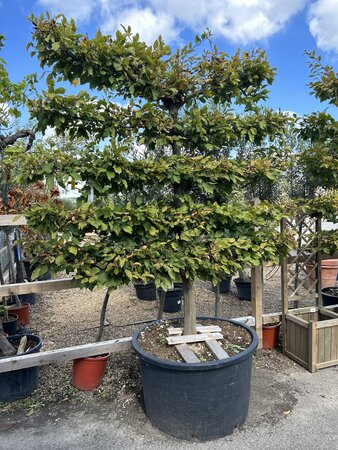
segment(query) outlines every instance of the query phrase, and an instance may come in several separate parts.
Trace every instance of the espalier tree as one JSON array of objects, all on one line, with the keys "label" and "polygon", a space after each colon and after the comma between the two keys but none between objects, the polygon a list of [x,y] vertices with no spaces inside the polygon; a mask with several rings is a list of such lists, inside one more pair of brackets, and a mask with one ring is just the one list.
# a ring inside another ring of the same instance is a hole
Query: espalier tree
[{"label": "espalier tree", "polygon": [[[71,212],[53,203],[32,209],[28,214],[29,223],[38,230],[50,233],[50,241],[33,245],[52,269],[73,272],[82,287],[106,286],[110,291],[121,285],[139,280],[146,282],[152,279],[166,291],[175,279],[183,282],[184,304],[184,333],[191,334],[196,332],[196,317],[193,282],[197,278],[212,280],[216,284],[225,273],[232,273],[240,268],[260,265],[264,261],[275,259],[288,248],[286,236],[280,236],[276,227],[281,216],[280,208],[266,202],[253,206],[242,201],[237,193],[245,186],[264,177],[271,179],[279,175],[277,157],[260,157],[247,161],[214,156],[223,148],[244,139],[260,144],[268,135],[283,134],[286,120],[282,115],[258,107],[258,103],[265,100],[274,76],[263,51],[239,52],[231,57],[211,45],[207,33],[174,52],[159,38],[150,46],[142,42],[128,28],[112,37],[98,33],[91,39],[78,33],[74,22],[61,16],[55,17],[30,17],[34,27],[31,46],[43,68],[50,70],[47,80],[48,89],[31,102],[30,110],[41,132],[49,126],[61,134],[67,131],[71,136],[110,141],[103,149],[88,148],[79,154],[56,150],[52,152],[37,151],[27,154],[21,180],[34,181],[43,178],[49,183],[66,184],[70,179],[84,182],[84,198],[91,189],[95,195],[94,203],[84,203]],[[145,203],[141,195],[132,203],[114,203],[113,198],[142,186],[146,188],[162,186],[163,197]],[[128,149],[136,144],[151,149],[166,149],[159,158],[131,159],[125,156]],[[64,82],[85,86],[85,90],[70,94],[65,93]]]}]

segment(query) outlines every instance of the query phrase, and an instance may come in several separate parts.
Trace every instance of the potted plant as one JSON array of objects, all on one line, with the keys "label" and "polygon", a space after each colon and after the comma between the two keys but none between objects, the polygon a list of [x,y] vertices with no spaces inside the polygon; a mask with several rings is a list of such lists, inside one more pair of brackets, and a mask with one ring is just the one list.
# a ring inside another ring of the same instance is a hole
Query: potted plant
[{"label": "potted plant", "polygon": [[[77,33],[74,22],[59,16],[55,18],[30,18],[34,26],[32,47],[42,66],[52,69],[47,81],[48,90],[31,101],[30,111],[41,130],[52,125],[58,134],[69,130],[73,136],[87,136],[89,140],[111,138],[110,145],[102,149],[89,144],[79,155],[39,151],[23,159],[25,166],[20,175],[21,179],[38,180],[43,176],[47,183],[65,183],[71,178],[82,181],[84,198],[90,192],[94,193],[94,202],[81,204],[71,212],[54,202],[33,208],[27,213],[28,223],[42,233],[49,229],[51,238],[48,244],[39,242],[34,248],[42,254],[51,268],[57,267],[73,273],[81,286],[91,288],[106,286],[109,292],[121,285],[141,280],[144,284],[154,279],[156,286],[166,292],[177,278],[182,279],[184,322],[178,324],[184,339],[197,334],[194,280],[199,278],[217,283],[224,273],[233,273],[243,266],[250,267],[275,258],[287,249],[286,239],[276,231],[281,209],[266,202],[252,207],[237,193],[247,184],[266,176],[270,178],[279,174],[274,158],[245,161],[222,157],[221,150],[225,144],[232,145],[244,137],[251,142],[260,143],[269,135],[282,134],[286,119],[279,114],[257,109],[257,101],[267,98],[266,84],[271,84],[274,74],[263,52],[239,53],[229,57],[216,49],[200,51],[198,47],[211,39],[208,33],[174,52],[159,39],[150,47],[127,29],[117,32],[115,38],[103,36],[100,32],[91,40]],[[252,355],[257,345],[257,335],[245,325],[215,318],[199,318],[204,324],[213,323],[241,342],[226,343],[229,352],[225,359],[194,362],[177,362],[178,354],[174,348],[174,360],[169,360],[145,350],[143,337],[151,334],[167,352],[166,338],[158,330],[168,330],[175,321],[157,322],[139,331],[133,338],[133,346],[139,356],[147,415],[158,428],[180,438],[206,440],[225,436],[244,423],[248,412]],[[85,91],[68,97],[63,88],[54,88],[58,76],[75,84],[89,83],[92,88],[106,89],[130,101],[128,106],[122,107],[106,99],[92,97]],[[161,196],[150,201],[135,197],[135,202],[122,199],[141,184],[145,187],[162,186]],[[130,158],[127,151],[135,142],[159,153],[155,158]],[[248,113],[243,117],[232,114],[231,107],[235,104],[242,105]],[[99,236],[95,243],[84,242],[84,234],[94,232]],[[227,197],[221,201],[215,201],[216,193]]]},{"label": "potted plant", "polygon": [[156,288],[155,284],[153,280],[150,281],[145,283],[141,282],[143,281],[135,282],[134,281],[135,292],[136,290],[136,295],[139,300],[152,301],[156,300],[157,297],[156,292]]},{"label": "potted plant", "polygon": [[[11,402],[28,396],[36,389],[38,381],[38,367],[32,367],[0,373],[0,402]],[[32,334],[10,336],[6,338],[7,343],[5,344],[0,330],[0,359],[12,356],[26,355],[39,352],[42,345],[42,341],[40,337]]]},{"label": "potted plant", "polygon": [[238,294],[239,299],[242,300],[246,300],[251,301],[251,280],[250,278],[243,269],[239,269],[238,273],[239,277],[234,279],[234,282],[236,286]]},{"label": "potted plant", "polygon": [[[77,388],[81,390],[88,391],[96,389],[100,385],[104,375],[108,360],[109,354],[80,358],[73,361],[72,378],[72,384]],[[109,299],[109,291],[105,295],[101,311],[99,331],[96,338],[96,342],[100,342],[102,338],[107,307]]]},{"label": "potted plant", "polygon": [[16,334],[18,318],[18,316],[14,314],[9,314],[6,305],[0,305],[0,319],[2,323],[2,328],[4,332],[8,335],[12,335]]}]

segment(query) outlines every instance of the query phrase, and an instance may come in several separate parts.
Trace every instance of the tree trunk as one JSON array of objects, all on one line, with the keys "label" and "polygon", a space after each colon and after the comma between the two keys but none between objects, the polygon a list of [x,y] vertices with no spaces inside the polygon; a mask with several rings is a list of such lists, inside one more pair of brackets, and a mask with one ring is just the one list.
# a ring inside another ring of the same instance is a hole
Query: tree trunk
[{"label": "tree trunk", "polygon": [[10,356],[16,354],[16,350],[8,341],[2,330],[2,325],[0,321],[0,346],[1,356]]},{"label": "tree trunk", "polygon": [[219,281],[215,287],[215,317],[219,317],[220,315],[220,283]]},{"label": "tree trunk", "polygon": [[193,287],[193,283],[189,282],[189,281],[182,278],[183,286],[183,290],[184,312],[184,335],[196,334],[196,309],[195,296]]},{"label": "tree trunk", "polygon": [[238,272],[240,280],[245,281],[250,281],[250,278],[247,274],[244,269],[238,269]]},{"label": "tree trunk", "polygon": [[106,292],[102,306],[100,319],[100,323],[98,333],[96,338],[96,342],[100,342],[102,338],[104,328],[104,324],[108,302],[110,294],[109,293],[107,289],[107,292]]},{"label": "tree trunk", "polygon": [[160,293],[158,315],[157,317],[159,320],[162,319],[163,315],[163,311],[165,298],[166,292],[163,290],[161,290]]}]

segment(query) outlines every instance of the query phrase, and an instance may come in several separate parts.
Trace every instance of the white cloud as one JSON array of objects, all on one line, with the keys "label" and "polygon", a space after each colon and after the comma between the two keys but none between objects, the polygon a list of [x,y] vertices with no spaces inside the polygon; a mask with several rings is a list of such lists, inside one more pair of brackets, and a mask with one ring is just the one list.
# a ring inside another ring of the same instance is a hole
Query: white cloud
[{"label": "white cloud", "polygon": [[88,22],[91,18],[96,6],[97,0],[39,0],[38,3],[49,11],[53,14],[63,13],[69,18],[73,18],[79,22]]},{"label": "white cloud", "polygon": [[312,4],[309,10],[309,25],[310,31],[316,41],[318,48],[319,48],[325,51],[334,51],[338,53],[338,0],[319,0]]},{"label": "white cloud", "polygon": [[104,32],[114,33],[121,23],[125,26],[131,25],[134,33],[139,32],[141,38],[148,42],[152,41],[160,34],[169,42],[178,41],[181,28],[187,28],[196,32],[200,32],[208,28],[216,35],[221,35],[235,43],[243,44],[264,39],[282,30],[293,16],[304,8],[310,0],[146,0],[142,2],[135,0],[38,0],[39,4],[45,7],[53,13],[62,12],[67,16],[83,23],[88,22],[97,17]]},{"label": "white cloud", "polygon": [[283,29],[290,18],[305,7],[308,0],[201,0],[197,1],[193,0],[187,0],[183,2],[180,0],[149,0],[155,9],[160,9],[174,16],[178,21],[194,30],[199,32],[207,27],[216,35],[221,35],[235,43],[245,44],[249,42],[265,39]]},{"label": "white cloud", "polygon": [[151,9],[147,8],[141,10],[136,8],[134,9],[129,9],[122,11],[119,15],[110,17],[102,26],[102,31],[105,33],[114,33],[121,25],[126,26],[130,26],[134,33],[139,33],[142,40],[150,44],[154,42],[160,33],[166,42],[171,42],[178,39],[179,32],[175,27],[174,19],[175,18],[163,12],[155,13]]}]

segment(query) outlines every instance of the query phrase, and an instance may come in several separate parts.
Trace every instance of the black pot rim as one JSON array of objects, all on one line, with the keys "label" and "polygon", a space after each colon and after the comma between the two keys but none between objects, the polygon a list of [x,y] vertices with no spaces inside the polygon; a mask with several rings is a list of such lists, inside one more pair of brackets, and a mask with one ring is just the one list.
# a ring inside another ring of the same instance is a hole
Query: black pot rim
[{"label": "black pot rim", "polygon": [[26,355],[29,354],[34,353],[37,347],[41,348],[42,344],[42,339],[40,336],[32,334],[23,334],[21,335],[16,335],[8,336],[8,340],[10,341],[21,340],[22,337],[26,335],[27,339],[31,339],[35,341],[37,343],[36,344],[33,348],[26,352],[18,355],[17,354],[8,356],[0,356],[0,359],[9,358],[13,357]]},{"label": "black pot rim", "polygon": [[18,315],[13,313],[14,314],[8,314],[9,320],[7,321],[4,320],[4,318],[2,318],[2,322],[4,323],[8,323],[15,322],[17,319],[18,321],[19,316]]},{"label": "black pot rim", "polygon": [[182,320],[182,318],[175,318],[158,320],[144,325],[132,335],[132,346],[139,357],[145,361],[162,368],[183,371],[198,371],[218,369],[219,368],[236,364],[245,359],[254,352],[258,345],[258,337],[255,331],[245,324],[228,319],[212,317],[198,317],[197,320],[220,320],[228,322],[246,330],[252,336],[252,341],[248,347],[245,350],[238,354],[225,359],[198,363],[185,363],[168,360],[157,357],[142,349],[138,342],[139,334],[148,327],[164,321],[169,321]]},{"label": "black pot rim", "polygon": [[333,286],[331,288],[330,286],[328,287],[322,288],[322,293],[323,293],[327,296],[333,298],[337,298],[338,300],[338,295],[334,295],[327,293],[327,290],[332,289],[337,289],[337,288]]},{"label": "black pot rim", "polygon": [[236,278],[233,280],[235,283],[236,284],[251,284],[251,280],[241,280],[240,278]]},{"label": "black pot rim", "polygon": [[144,287],[151,285],[155,285],[154,280],[151,280],[149,281],[145,283],[144,283],[141,281],[137,282],[133,282],[133,284],[136,288],[136,286],[139,287],[139,286]]}]

